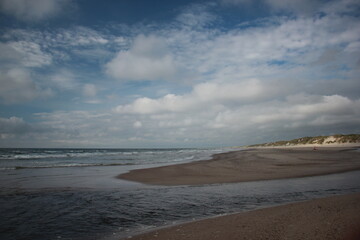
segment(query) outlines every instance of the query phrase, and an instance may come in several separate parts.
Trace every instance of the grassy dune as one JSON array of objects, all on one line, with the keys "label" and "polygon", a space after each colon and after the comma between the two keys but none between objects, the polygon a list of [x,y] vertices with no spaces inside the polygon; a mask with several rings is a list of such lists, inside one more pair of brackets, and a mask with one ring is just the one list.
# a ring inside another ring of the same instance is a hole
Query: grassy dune
[{"label": "grassy dune", "polygon": [[251,145],[248,147],[257,147],[286,146],[307,145],[315,145],[313,144],[322,145],[340,144],[353,143],[359,143],[360,145],[360,134],[355,134],[343,135],[339,134],[339,135],[326,136],[304,137],[286,141],[280,141],[267,143]]}]

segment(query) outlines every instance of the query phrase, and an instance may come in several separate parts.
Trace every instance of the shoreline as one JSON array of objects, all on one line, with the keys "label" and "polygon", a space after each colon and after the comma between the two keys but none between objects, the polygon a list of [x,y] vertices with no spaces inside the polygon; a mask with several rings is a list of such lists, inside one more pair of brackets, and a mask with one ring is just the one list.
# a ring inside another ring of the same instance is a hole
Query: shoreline
[{"label": "shoreline", "polygon": [[130,237],[134,240],[149,240],[153,239],[162,240],[180,240],[184,239],[197,240],[205,240],[226,239],[230,240],[245,239],[292,239],[296,240],[305,239],[331,239],[354,240],[359,239],[360,233],[360,193],[354,193],[352,194],[340,195],[294,203],[227,215],[200,220],[159,229],[137,235]]},{"label": "shoreline", "polygon": [[120,175],[116,177],[125,180],[139,182],[145,184],[173,186],[180,185],[191,185],[214,184],[243,182],[292,178],[323,175],[356,170],[360,170],[360,153],[355,146],[343,147],[335,147],[318,147],[315,152],[312,147],[289,148],[291,147],[279,148],[248,148],[243,150],[217,154],[213,155],[212,159],[145,169],[137,169]]},{"label": "shoreline", "polygon": [[298,148],[311,148],[315,147],[320,148],[358,148],[360,147],[360,143],[338,143],[320,144],[315,143],[313,144],[304,144],[288,145],[272,146],[274,145],[266,146],[246,146],[246,148],[257,148],[261,149],[262,148],[266,149],[271,148],[285,149]]}]

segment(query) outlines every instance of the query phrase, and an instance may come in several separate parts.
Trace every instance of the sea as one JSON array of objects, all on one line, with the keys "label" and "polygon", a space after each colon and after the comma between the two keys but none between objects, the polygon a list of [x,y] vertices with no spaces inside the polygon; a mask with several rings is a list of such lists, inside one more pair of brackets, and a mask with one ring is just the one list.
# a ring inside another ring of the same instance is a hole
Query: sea
[{"label": "sea", "polygon": [[27,239],[38,240],[55,239],[90,240],[94,239],[103,240],[126,239],[138,234],[155,229],[191,221],[305,200],[348,193],[360,192],[360,171],[356,171],[312,177],[224,184],[215,184],[188,186],[163,186],[149,185],[118,179],[118,175],[135,169],[152,167],[196,161],[207,160],[214,154],[237,150],[242,148],[172,149],[13,149],[0,149],[0,239]]}]

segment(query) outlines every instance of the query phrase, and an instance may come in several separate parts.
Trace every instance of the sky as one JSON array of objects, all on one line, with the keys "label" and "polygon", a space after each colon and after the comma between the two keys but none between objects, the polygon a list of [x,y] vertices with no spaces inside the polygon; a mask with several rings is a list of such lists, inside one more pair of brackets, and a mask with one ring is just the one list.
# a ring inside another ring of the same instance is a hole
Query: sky
[{"label": "sky", "polygon": [[309,136],[360,133],[360,0],[212,0],[206,1],[168,0],[0,0],[0,147],[155,148],[236,146]]}]

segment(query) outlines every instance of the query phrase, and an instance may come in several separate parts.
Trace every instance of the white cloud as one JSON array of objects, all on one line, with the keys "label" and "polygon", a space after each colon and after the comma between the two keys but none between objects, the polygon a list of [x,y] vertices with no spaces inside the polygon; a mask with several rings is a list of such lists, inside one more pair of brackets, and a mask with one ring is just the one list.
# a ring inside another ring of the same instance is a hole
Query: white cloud
[{"label": "white cloud", "polygon": [[[29,124],[18,118],[0,119],[0,132],[2,139],[16,139],[16,136],[23,136],[21,141],[32,138],[39,140],[44,139],[49,146],[109,146],[114,147],[118,146],[127,147],[136,146],[140,143],[144,146],[156,147],[163,146],[170,146],[174,144],[188,146],[203,146],[221,143],[225,145],[240,144],[248,144],[258,138],[263,142],[264,135],[274,133],[288,134],[301,132],[300,136],[310,134],[318,134],[325,131],[335,133],[340,126],[347,131],[353,130],[360,122],[360,99],[354,100],[339,95],[325,96],[293,96],[281,101],[265,101],[254,104],[236,105],[225,104],[220,109],[211,104],[204,104],[201,108],[191,112],[156,112],[139,116],[125,113],[115,114],[109,112],[73,111],[59,111],[47,113],[39,113],[35,115],[41,125]],[[32,140],[32,144],[38,143]],[[317,132],[317,128],[322,130]]]},{"label": "white cloud", "polygon": [[182,96],[177,96],[173,94],[169,94],[159,99],[152,99],[145,97],[136,99],[133,103],[125,106],[121,105],[115,108],[115,112],[122,113],[132,113],[147,114],[163,112],[171,111],[174,112],[179,112],[188,110],[191,108],[196,108],[197,106],[189,99],[187,99]]},{"label": "white cloud", "polygon": [[336,1],[330,1],[326,4],[321,7],[321,10],[328,14],[339,14],[343,15],[344,14],[348,14],[357,13],[360,6],[360,2],[357,0],[340,0]]},{"label": "white cloud", "polygon": [[[83,27],[75,27],[71,29],[60,29],[52,31],[40,31],[28,29],[11,29],[6,31],[1,37],[0,48],[0,71],[4,74],[0,78],[4,85],[3,89],[18,89],[21,94],[17,94],[13,91],[1,91],[1,99],[8,104],[34,100],[38,98],[52,96],[54,92],[61,91],[78,90],[83,93],[87,97],[94,97],[96,89],[87,86],[83,89],[75,72],[83,69],[90,61],[103,62],[108,59],[111,53],[105,46],[109,41],[101,34],[97,31]],[[79,57],[86,60],[82,66],[72,64],[71,61],[75,59],[79,62]],[[102,100],[96,99],[86,99],[88,103],[98,103]],[[20,77],[16,81],[13,72],[18,72]],[[84,78],[85,74],[79,74]]]},{"label": "white cloud", "polygon": [[277,11],[288,11],[303,14],[311,14],[315,12],[319,7],[321,3],[319,0],[265,0],[269,5],[272,8]]},{"label": "white cloud", "polygon": [[46,98],[52,96],[53,92],[47,87],[40,84],[36,78],[36,74],[33,74],[32,69],[39,68],[50,65],[52,62],[52,57],[48,54],[43,52],[38,44],[27,41],[11,41],[4,43],[0,43],[0,87],[0,96],[1,102],[8,104],[21,103],[19,102],[30,101],[39,98]]},{"label": "white cloud", "polygon": [[[264,131],[283,135],[287,132],[294,133],[298,136],[320,134],[327,134],[342,131],[346,131],[350,132],[359,130],[358,125],[360,122],[360,108],[358,107],[360,99],[355,100],[351,100],[345,97],[336,95],[332,96],[308,96],[318,100],[311,103],[300,102],[295,105],[289,101],[274,101],[240,107],[232,110],[230,109],[217,113],[213,121],[209,121],[208,128],[217,129],[223,131],[244,132],[250,129],[255,129],[260,136]],[[324,133],[324,129],[329,132]]]},{"label": "white cloud", "polygon": [[[100,49],[103,47],[112,42],[119,44],[116,41],[119,37],[108,34],[104,34],[97,30],[88,27],[82,26],[74,26],[70,28],[61,28],[50,30],[44,29],[41,31],[34,29],[22,29],[16,28],[7,30],[2,37],[4,39],[10,41],[14,39],[20,39],[23,41],[36,43],[49,51],[55,50],[52,48],[60,48],[70,50],[76,49],[79,50],[89,50],[80,47],[92,46],[92,47],[96,46],[98,48],[95,50],[103,50],[105,51],[109,49]],[[127,42],[123,37],[123,45]]]},{"label": "white cloud", "polygon": [[56,73],[52,75],[50,79],[52,84],[58,89],[63,90],[73,90],[78,87],[78,84],[74,75],[71,71],[65,69],[61,69]]},{"label": "white cloud", "polygon": [[55,37],[56,42],[65,44],[69,44],[71,46],[76,46],[97,45],[103,45],[109,43],[109,40],[102,34],[95,30],[87,27],[81,26],[77,26],[71,29],[64,29],[58,32]]},{"label": "white cloud", "polygon": [[38,21],[53,17],[57,15],[63,11],[67,7],[71,4],[71,0],[30,0],[32,1],[26,0],[1,0],[0,3],[1,10],[6,13],[14,16],[18,19],[24,21]]},{"label": "white cloud", "polygon": [[106,72],[110,75],[120,80],[129,81],[156,80],[170,80],[174,78],[178,72],[176,64],[172,55],[166,45],[165,39],[154,36],[147,36],[141,35],[136,37],[132,46],[128,51],[120,51],[115,58],[106,64]]},{"label": "white cloud", "polygon": [[1,60],[8,64],[10,63],[13,65],[20,65],[24,67],[39,67],[51,64],[52,63],[52,59],[51,55],[43,52],[38,44],[33,42],[27,41],[19,41],[15,42],[0,43],[0,49],[2,53],[0,59]]},{"label": "white cloud", "polygon": [[212,14],[208,9],[213,6],[214,6],[214,3],[208,2],[209,3],[199,4],[192,4],[188,7],[187,7],[176,17],[176,21],[181,24],[182,28],[193,29],[200,29],[204,27],[210,23],[215,22],[217,19],[216,15]]},{"label": "white cloud", "polygon": [[20,134],[27,131],[31,127],[26,123],[25,123],[23,119],[13,116],[14,117],[6,118],[0,118],[0,134]]},{"label": "white cloud", "polygon": [[[228,101],[234,101],[247,102],[250,100],[254,101],[258,98],[261,98],[267,94],[265,91],[263,84],[259,80],[255,79],[249,79],[251,80],[244,81],[224,83],[214,83],[210,82],[199,84],[195,86],[193,92],[193,96],[199,100],[205,102],[213,103],[214,102],[222,103]],[[269,87],[266,91],[270,91],[270,87]]]},{"label": "white cloud", "polygon": [[311,104],[306,104],[295,106],[295,110],[294,111],[299,113],[300,114],[308,115],[325,113],[328,114],[342,115],[343,114],[351,113],[356,109],[355,102],[354,102],[347,98],[342,96],[337,95],[334,95],[330,96],[324,96],[319,102]]},{"label": "white cloud", "polygon": [[87,59],[90,61],[104,61],[104,59],[106,59],[113,54],[109,51],[101,48],[92,48],[90,49],[76,49],[72,50],[72,53],[74,53],[77,55]]},{"label": "white cloud", "polygon": [[317,11],[321,4],[321,0],[260,0],[256,1],[248,0],[219,0],[222,4],[226,5],[230,5],[241,7],[255,6],[255,4],[259,5],[263,5],[271,11],[276,12],[285,12],[290,13],[310,15]]},{"label": "white cloud", "polygon": [[97,89],[95,85],[93,84],[85,84],[83,87],[83,95],[86,97],[95,97],[97,94]]},{"label": "white cloud", "polygon": [[22,57],[23,57],[22,53],[19,52],[14,49],[11,45],[4,43],[0,43],[0,50],[1,54],[0,56],[0,60],[3,65],[12,65],[17,64],[17,63],[22,61]]},{"label": "white cloud", "polygon": [[33,99],[40,98],[48,97],[53,95],[53,92],[49,89],[43,89],[38,86],[31,78],[30,72],[25,69],[18,68],[14,68],[9,70],[0,70],[0,83],[1,87],[0,90],[0,97],[4,103],[9,104],[16,103],[33,100]]},{"label": "white cloud", "polygon": [[263,24],[221,32],[215,31],[196,31],[184,28],[161,32],[161,36],[167,39],[168,44],[178,65],[184,66],[183,76],[179,76],[179,81],[194,85],[200,82],[232,82],[252,78],[276,80],[296,78],[308,81],[310,74],[318,79],[324,78],[325,72],[310,64],[317,61],[320,55],[328,49],[335,49],[337,53],[332,55],[337,65],[353,64],[354,60],[349,53],[344,53],[344,47],[349,46],[349,49],[355,49],[360,33],[355,29],[360,29],[360,22],[350,17],[334,15],[321,17],[277,18],[265,20]]},{"label": "white cloud", "polygon": [[351,53],[356,52],[360,52],[360,41],[355,42],[355,41],[350,43],[349,44],[346,48],[345,51]]},{"label": "white cloud", "polygon": [[234,5],[241,4],[239,5],[246,4],[252,3],[251,2],[251,0],[220,0],[221,3],[230,5]]},{"label": "white cloud", "polygon": [[130,146],[125,144],[127,144],[128,138],[133,136],[132,133],[129,133],[129,129],[133,129],[133,119],[120,118],[112,116],[112,114],[106,112],[84,111],[56,111],[52,112],[35,114],[35,116],[41,124],[41,127],[47,130],[39,133],[38,139],[43,138],[47,140],[47,145],[52,146],[74,147],[75,146],[88,146],[97,147],[101,146],[106,147],[117,147]]},{"label": "white cloud", "polygon": [[142,123],[139,121],[135,121],[133,125],[134,128],[141,128],[142,127]]},{"label": "white cloud", "polygon": [[136,99],[134,102],[128,105],[121,105],[116,107],[113,111],[120,113],[126,113],[149,114],[165,112],[189,112],[196,111],[210,105],[215,105],[219,107],[223,104],[242,104],[259,99],[266,98],[268,95],[261,83],[257,80],[249,80],[244,82],[234,83],[226,83],[222,84],[212,83],[205,83],[196,85],[190,94],[180,95],[168,94],[161,98],[157,99],[152,99],[145,97]]},{"label": "white cloud", "polygon": [[[333,1],[320,7],[313,5],[305,6],[308,1],[287,2],[278,0],[264,1],[271,5],[274,12],[295,12],[291,16],[273,17],[243,24],[231,29],[219,29],[211,25],[217,18],[210,12],[212,7],[195,5],[186,9],[173,22],[159,26],[146,26],[114,37],[107,29],[99,30],[83,27],[46,31],[15,30],[6,32],[2,37],[7,42],[0,44],[1,82],[0,96],[4,103],[19,102],[49,96],[48,86],[61,90],[70,90],[69,95],[79,93],[78,103],[101,103],[102,93],[114,97],[102,100],[109,106],[115,106],[112,111],[102,107],[103,112],[77,111],[41,113],[36,115],[39,123],[47,129],[47,133],[36,135],[49,142],[71,146],[130,146],[179,146],[186,140],[187,146],[218,144],[230,145],[251,143],[256,137],[261,141],[278,136],[282,138],[291,135],[297,137],[305,135],[352,132],[360,131],[359,60],[360,21],[356,15],[346,15],[355,0]],[[106,74],[121,81],[117,82],[107,81],[107,76],[95,76],[93,71],[79,73],[74,71],[83,68],[81,64],[73,64],[75,69],[63,70],[79,58],[83,64],[102,62]],[[236,2],[250,8],[254,1],[242,0],[223,0],[228,4]],[[123,82],[144,80],[156,81],[148,84]],[[96,85],[91,82],[91,77],[103,80]],[[47,78],[45,66],[54,74]],[[316,15],[308,14],[315,10],[323,13]],[[59,69],[58,63],[67,65]],[[165,83],[156,80],[172,80]]]},{"label": "white cloud", "polygon": [[267,109],[262,109],[263,113],[259,113],[255,116],[253,116],[252,121],[257,124],[282,123],[295,126],[302,125],[312,125],[320,119],[322,119],[324,125],[329,124],[334,124],[331,121],[327,123],[323,120],[337,118],[338,122],[344,124],[348,122],[349,116],[352,121],[359,118],[360,111],[359,100],[351,100],[343,96],[335,95],[330,96],[325,96],[313,98],[314,102],[305,102],[307,103],[300,102],[297,104],[291,104],[285,103],[276,107],[276,105]]}]

